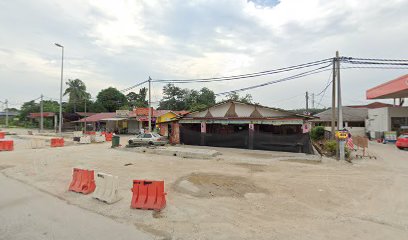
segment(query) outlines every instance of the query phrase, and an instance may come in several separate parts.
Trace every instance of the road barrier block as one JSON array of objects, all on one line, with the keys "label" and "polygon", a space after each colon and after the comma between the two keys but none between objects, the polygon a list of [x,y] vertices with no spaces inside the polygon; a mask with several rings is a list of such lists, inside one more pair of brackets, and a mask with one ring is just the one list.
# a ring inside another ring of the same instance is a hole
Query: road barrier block
[{"label": "road barrier block", "polygon": [[81,131],[74,131],[73,133],[73,137],[82,137],[83,136],[83,132]]},{"label": "road barrier block", "polygon": [[131,208],[150,210],[159,210],[163,209],[166,205],[166,194],[164,191],[164,181],[158,181],[138,180],[134,180],[133,183],[132,194],[133,192],[131,203]]},{"label": "road barrier block", "polygon": [[33,139],[31,140],[30,141],[30,145],[32,149],[37,149],[44,148],[45,146],[45,141],[40,139]]},{"label": "road barrier block", "polygon": [[12,140],[2,140],[4,139],[0,140],[0,151],[13,151],[14,149],[14,141]]},{"label": "road barrier block", "polygon": [[96,132],[94,131],[86,131],[85,134],[88,135],[96,135]]},{"label": "road barrier block", "polygon": [[69,191],[72,191],[80,193],[87,194],[91,193],[95,190],[96,184],[95,186],[94,176],[94,172],[93,170],[89,170],[83,169],[75,168],[74,167],[73,172],[72,180],[69,187]]},{"label": "road barrier block", "polygon": [[5,132],[0,132],[0,139],[4,139],[5,137]]},{"label": "road barrier block", "polygon": [[62,138],[52,138],[51,141],[51,147],[63,147],[64,145],[64,139]]},{"label": "road barrier block", "polygon": [[120,200],[121,198],[118,194],[118,176],[114,176],[109,174],[101,173],[97,173],[96,176],[95,180],[96,184],[96,189],[94,193],[93,194],[93,198],[94,198],[107,203],[110,204],[114,203]]},{"label": "road barrier block", "polygon": [[91,137],[89,136],[82,136],[81,138],[80,136],[80,140],[79,143],[82,144],[90,144],[91,142]]},{"label": "road barrier block", "polygon": [[112,141],[113,133],[105,133],[105,137],[106,141]]},{"label": "road barrier block", "polygon": [[105,136],[100,135],[102,136],[95,135],[95,142],[100,143],[101,142],[105,142]]}]

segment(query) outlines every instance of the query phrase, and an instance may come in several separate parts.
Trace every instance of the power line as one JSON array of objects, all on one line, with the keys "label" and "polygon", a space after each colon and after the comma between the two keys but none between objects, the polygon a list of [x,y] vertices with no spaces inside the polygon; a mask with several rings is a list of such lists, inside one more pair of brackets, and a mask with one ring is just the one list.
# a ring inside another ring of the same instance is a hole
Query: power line
[{"label": "power line", "polygon": [[126,88],[122,90],[119,91],[121,92],[126,92],[143,84],[148,82],[148,80],[147,80],[145,81],[144,81],[130,87]]},{"label": "power line", "polygon": [[261,76],[274,74],[291,71],[320,65],[325,64],[330,62],[330,64],[332,60],[331,58],[329,59],[325,59],[293,66],[271,70],[264,71],[252,73],[222,77],[205,78],[191,79],[153,79],[152,83],[153,82],[178,83],[202,82],[228,81],[241,79],[257,77]]},{"label": "power line", "polygon": [[215,94],[215,96],[226,95],[226,94],[240,92],[249,90],[265,86],[277,83],[291,80],[303,77],[310,75],[312,75],[329,70],[325,68],[332,66],[332,63],[329,63],[331,64],[321,67],[308,71],[304,72],[294,75],[280,79],[260,84],[247,87],[235,90],[223,92]]}]

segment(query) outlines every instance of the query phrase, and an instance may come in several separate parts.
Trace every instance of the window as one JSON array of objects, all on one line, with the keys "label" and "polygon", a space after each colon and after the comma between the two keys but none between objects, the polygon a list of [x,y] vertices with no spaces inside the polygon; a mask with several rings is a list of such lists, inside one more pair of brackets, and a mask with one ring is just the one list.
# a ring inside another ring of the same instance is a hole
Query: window
[{"label": "window", "polygon": [[150,134],[144,134],[143,138],[151,138],[153,136]]}]

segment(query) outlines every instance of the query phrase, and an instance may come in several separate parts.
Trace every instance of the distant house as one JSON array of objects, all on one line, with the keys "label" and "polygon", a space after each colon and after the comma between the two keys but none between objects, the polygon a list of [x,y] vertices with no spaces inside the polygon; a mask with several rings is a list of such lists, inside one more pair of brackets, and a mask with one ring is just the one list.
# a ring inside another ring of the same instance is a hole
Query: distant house
[{"label": "distant house", "polygon": [[308,133],[309,127],[308,121],[314,117],[295,113],[281,109],[233,101],[225,101],[201,111],[190,113],[186,115],[178,121],[180,125],[180,142],[184,144],[223,147],[244,148],[248,149],[271,150],[297,152],[312,153],[312,150]]},{"label": "distant house", "polygon": [[0,124],[5,124],[6,119],[6,115],[8,115],[8,118],[10,122],[11,120],[12,119],[18,116],[19,113],[14,111],[8,111],[10,112],[5,113],[7,112],[0,112]]},{"label": "distant house", "polygon": [[169,137],[169,142],[173,144],[181,143],[180,142],[179,135],[179,127],[178,120],[182,118],[184,116],[190,112],[187,111],[168,111],[156,117],[156,126],[159,130],[159,133],[163,136]]}]

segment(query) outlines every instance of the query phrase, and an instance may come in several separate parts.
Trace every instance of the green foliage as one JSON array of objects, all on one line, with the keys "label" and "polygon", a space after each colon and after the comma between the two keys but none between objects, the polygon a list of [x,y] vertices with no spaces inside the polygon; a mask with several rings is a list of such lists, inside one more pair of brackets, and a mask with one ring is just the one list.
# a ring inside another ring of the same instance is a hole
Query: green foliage
[{"label": "green foliage", "polygon": [[241,97],[238,93],[234,92],[230,92],[226,97],[228,97],[222,101],[226,101],[228,100],[241,102],[246,103],[252,103],[253,101],[252,95],[250,94],[246,94],[245,96]]},{"label": "green foliage", "polygon": [[[309,114],[311,115],[315,115],[319,113],[327,110],[329,108],[309,108],[307,112],[311,113]],[[300,108],[302,109],[297,109],[291,110],[289,111],[294,112],[300,114],[305,114],[306,110],[305,108]]]},{"label": "green foliage", "polygon": [[126,95],[128,101],[130,105],[130,106],[137,107],[148,107],[148,102],[146,99],[147,92],[147,88],[141,88],[138,94],[134,92],[131,92]]},{"label": "green foliage", "polygon": [[90,102],[89,106],[87,106],[87,112],[91,112],[96,113],[106,112],[107,111],[105,107],[100,102],[96,101],[94,102]]},{"label": "green foliage", "polygon": [[337,142],[334,140],[328,140],[330,141],[326,141],[324,145],[325,150],[330,153],[333,154],[337,153],[336,152],[337,146]]},{"label": "green foliage", "polygon": [[318,127],[314,127],[311,131],[311,134],[310,135],[312,140],[316,141],[318,140],[322,140],[324,137],[325,130],[323,126],[316,126]]},{"label": "green foliage", "polygon": [[73,106],[66,109],[73,110],[69,112],[76,112],[77,110],[77,105],[84,105],[85,101],[89,99],[90,99],[91,95],[90,94],[86,92],[86,86],[83,81],[79,79],[75,79],[73,80],[69,79],[66,83],[67,87],[64,93],[64,96],[69,94],[69,106]]},{"label": "green foliage", "polygon": [[120,108],[120,107],[128,104],[128,101],[125,95],[116,89],[116,88],[110,87],[102,90],[98,93],[96,102],[101,105],[109,112],[114,112]]},{"label": "green foliage", "polygon": [[177,87],[172,84],[169,84],[163,87],[163,97],[159,104],[159,109],[180,110],[184,110],[195,111],[202,110],[206,108],[215,104],[215,96],[214,92],[207,88],[203,88],[199,91],[196,90],[184,89]]}]

